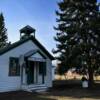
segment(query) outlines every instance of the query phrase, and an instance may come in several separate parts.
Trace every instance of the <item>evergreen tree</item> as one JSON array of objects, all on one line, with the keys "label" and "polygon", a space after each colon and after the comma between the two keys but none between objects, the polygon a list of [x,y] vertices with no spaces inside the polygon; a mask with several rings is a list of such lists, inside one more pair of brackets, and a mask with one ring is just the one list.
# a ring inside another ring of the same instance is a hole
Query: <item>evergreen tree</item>
[{"label": "evergreen tree", "polygon": [[[57,32],[55,37],[54,38],[56,42],[57,40],[57,47],[54,51],[53,49],[53,53],[57,53],[60,55],[56,57],[61,63],[66,71],[70,68],[73,67],[74,67],[84,72],[88,73],[89,81],[89,85],[91,86],[93,82],[93,74],[100,69],[100,32],[100,13],[98,9],[97,2],[96,0],[62,0],[62,1],[58,3],[59,9],[60,10],[56,11],[58,27],[54,27]],[[64,71],[65,73],[65,70]]]},{"label": "evergreen tree", "polygon": [[5,27],[4,18],[2,13],[0,13],[0,48],[2,48],[6,46],[8,38],[7,35],[7,29]]}]

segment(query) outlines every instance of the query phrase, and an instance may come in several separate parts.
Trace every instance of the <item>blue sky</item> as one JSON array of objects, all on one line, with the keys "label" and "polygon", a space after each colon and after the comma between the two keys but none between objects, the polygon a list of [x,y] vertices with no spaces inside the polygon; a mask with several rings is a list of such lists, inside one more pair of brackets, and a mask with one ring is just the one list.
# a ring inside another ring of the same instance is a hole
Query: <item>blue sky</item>
[{"label": "blue sky", "polygon": [[[61,1],[59,0],[0,0],[0,12],[3,12],[5,18],[5,22],[8,34],[9,41],[14,42],[18,40],[19,40],[19,30],[23,27],[27,25],[29,25],[35,28],[36,30],[36,37],[46,48],[48,50],[51,52],[52,49],[56,47],[56,43],[53,38],[54,37],[56,32],[55,31],[53,28],[53,27],[56,23],[55,19],[56,19],[55,11],[57,8],[57,1]],[[98,0],[99,1],[100,3],[100,0]]]},{"label": "blue sky", "polygon": [[57,0],[0,0],[0,12],[3,12],[5,18],[5,22],[8,34],[8,38],[12,43],[18,40],[19,40],[20,34],[19,35],[19,30],[23,27],[27,25],[29,25],[35,28],[36,30],[36,37],[46,48],[48,50],[51,52],[52,48],[55,48],[55,42],[53,38],[54,35],[55,37],[55,33],[56,33],[53,28],[53,26],[54,26],[56,22],[55,21],[56,17],[55,15],[55,11],[57,8]]}]

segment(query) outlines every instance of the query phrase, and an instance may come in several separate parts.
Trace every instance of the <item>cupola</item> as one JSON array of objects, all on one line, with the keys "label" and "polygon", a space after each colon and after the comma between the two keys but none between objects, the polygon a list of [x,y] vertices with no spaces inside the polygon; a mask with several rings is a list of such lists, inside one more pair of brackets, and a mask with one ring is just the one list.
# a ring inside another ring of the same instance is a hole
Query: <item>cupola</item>
[{"label": "cupola", "polygon": [[35,36],[35,29],[28,25],[26,26],[21,29],[20,30],[20,39],[26,38],[30,36],[36,37]]}]

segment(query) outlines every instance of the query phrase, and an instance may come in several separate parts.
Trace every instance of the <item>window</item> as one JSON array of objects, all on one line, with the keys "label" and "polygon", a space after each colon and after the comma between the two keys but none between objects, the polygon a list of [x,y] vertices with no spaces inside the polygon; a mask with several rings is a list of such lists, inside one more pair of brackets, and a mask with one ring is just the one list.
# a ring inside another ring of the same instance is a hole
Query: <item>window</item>
[{"label": "window", "polygon": [[39,74],[42,75],[46,75],[46,62],[39,62]]},{"label": "window", "polygon": [[9,62],[9,76],[20,76],[20,72],[19,59],[14,57],[10,57]]}]

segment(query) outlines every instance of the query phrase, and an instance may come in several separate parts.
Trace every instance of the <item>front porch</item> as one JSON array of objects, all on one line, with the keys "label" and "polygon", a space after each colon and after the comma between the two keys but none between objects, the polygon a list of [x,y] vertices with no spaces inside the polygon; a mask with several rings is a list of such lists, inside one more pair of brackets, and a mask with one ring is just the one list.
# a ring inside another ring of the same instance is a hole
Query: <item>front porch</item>
[{"label": "front porch", "polygon": [[21,78],[21,89],[27,91],[39,90],[43,90],[47,88],[45,85],[46,80],[45,76],[46,78],[46,65],[47,67],[46,63],[46,59],[38,53],[36,52],[37,53],[30,55],[32,56],[26,56],[25,59],[25,63],[23,67],[22,66],[22,70],[21,73],[22,71]]}]

